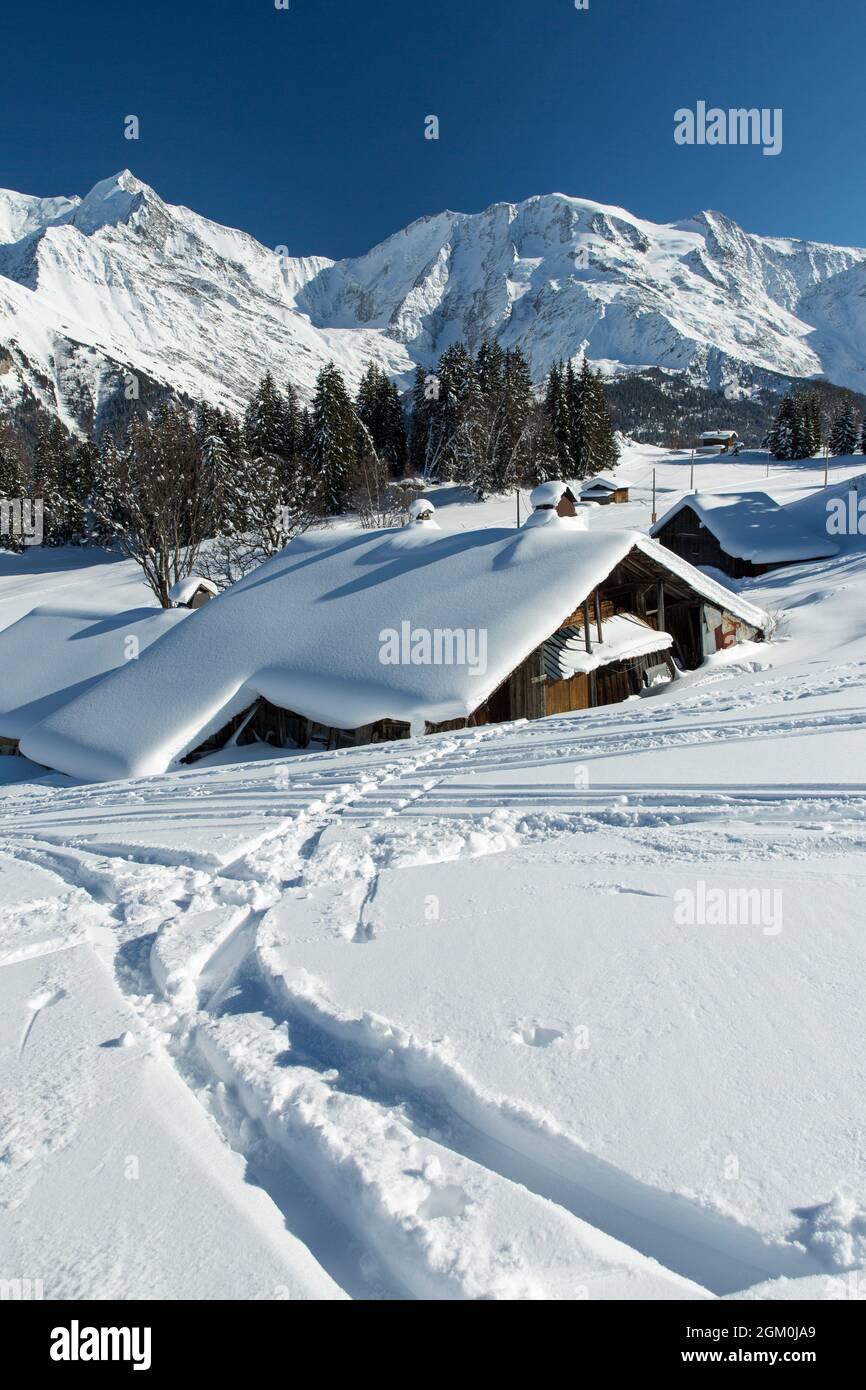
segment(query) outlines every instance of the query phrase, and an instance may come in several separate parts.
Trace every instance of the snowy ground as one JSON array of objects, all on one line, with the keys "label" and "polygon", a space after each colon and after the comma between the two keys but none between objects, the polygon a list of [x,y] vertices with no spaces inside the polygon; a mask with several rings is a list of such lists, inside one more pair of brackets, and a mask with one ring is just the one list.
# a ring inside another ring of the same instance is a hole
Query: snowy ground
[{"label": "snowy ground", "polygon": [[[747,591],[781,618],[773,646],[751,648],[625,706],[333,754],[242,757],[138,782],[79,786],[18,759],[0,759],[0,941],[0,1276],[42,1278],[46,1297],[433,1298],[846,1298],[866,1295],[866,1127],[862,1118],[866,859],[866,553],[855,548],[837,559],[769,575]],[[0,624],[62,594],[140,605],[143,590],[123,563],[90,570],[42,553],[0,560]],[[688,487],[689,461],[635,448],[622,463],[636,500],[592,513],[591,526],[647,525],[652,466],[657,467],[660,513]],[[698,461],[699,487],[760,487],[787,501],[822,484],[824,463],[782,467],[754,457]],[[473,506],[442,490],[437,518],[446,526],[504,523],[515,499]],[[717,922],[688,903],[737,901],[745,890],[760,907],[744,922]],[[834,481],[865,470],[855,460],[833,467]]]}]

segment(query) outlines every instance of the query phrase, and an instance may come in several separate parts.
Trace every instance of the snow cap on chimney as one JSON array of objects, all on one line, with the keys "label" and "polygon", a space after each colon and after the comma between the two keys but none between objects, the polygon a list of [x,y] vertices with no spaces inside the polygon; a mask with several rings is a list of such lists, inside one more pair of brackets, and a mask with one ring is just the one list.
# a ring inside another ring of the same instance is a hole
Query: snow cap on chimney
[{"label": "snow cap on chimney", "polygon": [[411,523],[434,525],[435,508],[430,500],[425,498],[416,498],[409,505],[407,510]]},{"label": "snow cap on chimney", "polygon": [[530,501],[534,509],[547,508],[556,508],[563,495],[569,490],[566,483],[560,480],[550,480],[540,484],[534,488],[530,494]]}]

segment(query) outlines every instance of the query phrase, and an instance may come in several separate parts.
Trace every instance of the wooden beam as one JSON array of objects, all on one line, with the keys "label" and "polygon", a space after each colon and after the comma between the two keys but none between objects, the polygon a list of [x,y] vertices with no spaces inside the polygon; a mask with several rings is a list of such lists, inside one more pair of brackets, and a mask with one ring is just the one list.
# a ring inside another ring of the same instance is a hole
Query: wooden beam
[{"label": "wooden beam", "polygon": [[664,581],[659,579],[657,587],[657,622],[659,631],[664,631],[665,627],[665,598]]},{"label": "wooden beam", "polygon": [[599,645],[603,644],[602,616],[601,609],[601,598],[600,591],[596,589],[594,598],[596,619],[597,637]]},{"label": "wooden beam", "polygon": [[585,598],[582,605],[585,646],[586,652],[591,655],[593,651],[590,632],[589,608],[588,599]]}]

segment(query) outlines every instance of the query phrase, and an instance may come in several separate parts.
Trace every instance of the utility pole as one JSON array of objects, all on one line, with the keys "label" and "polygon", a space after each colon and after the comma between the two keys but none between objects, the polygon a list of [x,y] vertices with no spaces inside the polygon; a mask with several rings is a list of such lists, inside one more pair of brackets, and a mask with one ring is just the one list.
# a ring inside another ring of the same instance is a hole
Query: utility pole
[{"label": "utility pole", "polygon": [[656,502],[656,470],[654,466],[652,476],[653,498],[652,503],[651,524],[655,524],[657,519]]},{"label": "utility pole", "polygon": [[518,485],[516,492],[516,505],[517,525],[517,529],[520,529],[520,490]]},{"label": "utility pole", "polygon": [[693,448],[692,451],[690,477],[690,491],[694,493],[694,462],[695,452]]}]

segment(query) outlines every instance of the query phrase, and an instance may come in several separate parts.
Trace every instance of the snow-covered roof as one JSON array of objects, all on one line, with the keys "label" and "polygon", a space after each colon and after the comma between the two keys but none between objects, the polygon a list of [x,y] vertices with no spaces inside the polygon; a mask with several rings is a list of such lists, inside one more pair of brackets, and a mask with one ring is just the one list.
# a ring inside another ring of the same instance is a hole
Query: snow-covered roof
[{"label": "snow-covered roof", "polygon": [[544,505],[536,507],[523,521],[521,529],[525,530],[540,527],[559,527],[572,532],[576,530],[585,530],[587,525],[586,509],[575,504],[575,515],[560,515],[555,506]]},{"label": "snow-covered roof", "polygon": [[806,526],[797,518],[762,491],[734,495],[699,493],[688,494],[666,512],[650,530],[650,536],[656,536],[667,523],[685,508],[691,508],[729,555],[748,561],[769,564],[828,557],[837,554],[839,548],[828,536]]},{"label": "snow-covered roof", "polygon": [[572,490],[568,484],[561,480],[548,480],[534,487],[530,494],[530,502],[533,508],[541,508],[556,507],[564,495]]},{"label": "snow-covered roof", "polygon": [[729,429],[723,429],[719,430],[702,431],[699,437],[706,440],[729,439],[736,436],[736,431]]},{"label": "snow-covered roof", "polygon": [[[830,546],[835,543],[838,552],[864,549],[864,535],[859,528],[861,521],[860,508],[866,509],[866,472],[817,489],[807,495],[785,505],[784,511],[791,524],[827,539]],[[842,525],[837,524],[840,513]]]},{"label": "snow-covered roof", "polygon": [[608,617],[602,621],[602,642],[598,642],[596,625],[590,623],[590,644],[593,651],[587,652],[584,631],[576,626],[562,629],[545,642],[544,653],[545,672],[553,679],[562,679],[578,673],[589,673],[606,664],[670,648],[674,640],[669,633],[656,630],[636,615],[622,614]]},{"label": "snow-covered roof", "polygon": [[141,653],[190,614],[189,610],[137,609],[119,613],[109,609],[75,609],[70,607],[44,606],[35,608],[0,633],[0,736],[19,739],[29,728],[95,684],[109,672],[129,661],[135,652]]},{"label": "snow-covered roof", "polygon": [[614,477],[611,473],[601,473],[590,479],[585,480],[581,487],[581,493],[586,493],[596,491],[612,491],[629,488],[632,484],[626,479]]},{"label": "snow-covered roof", "polygon": [[435,515],[435,508],[432,502],[426,498],[416,498],[408,505],[407,512],[410,517],[415,518],[426,515]]},{"label": "snow-covered roof", "polygon": [[[390,717],[419,725],[462,717],[475,710],[630,552],[639,551],[687,579],[696,590],[761,628],[767,616],[640,533],[623,530],[588,533],[573,525],[445,533],[417,526],[376,532],[315,531],[294,539],[285,550],[199,610],[195,618],[29,731],[21,747],[29,757],[86,779],[106,780],[160,773],[259,697],[327,725],[350,729]],[[464,659],[459,663],[450,644],[442,660],[419,665],[412,661],[412,633],[463,635]],[[391,661],[397,638],[405,659]]]},{"label": "snow-covered roof", "polygon": [[208,579],[195,575],[189,575],[175,583],[168,591],[169,599],[178,604],[188,604],[201,588],[215,596],[219,591],[217,586]]}]

